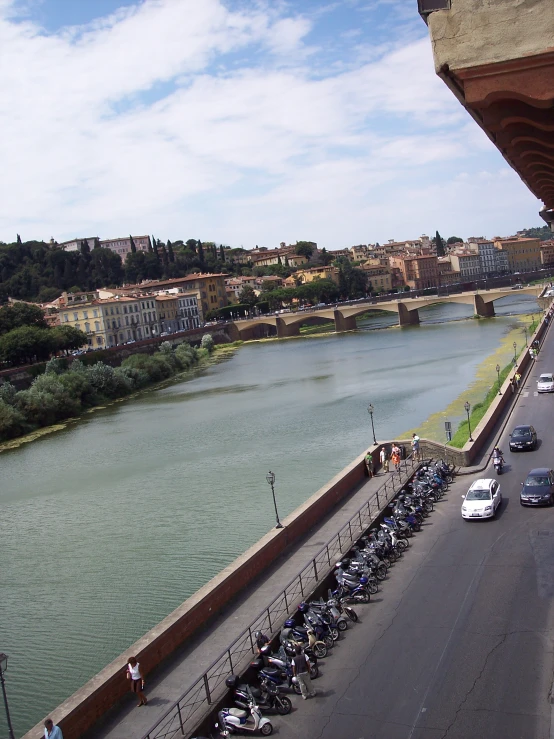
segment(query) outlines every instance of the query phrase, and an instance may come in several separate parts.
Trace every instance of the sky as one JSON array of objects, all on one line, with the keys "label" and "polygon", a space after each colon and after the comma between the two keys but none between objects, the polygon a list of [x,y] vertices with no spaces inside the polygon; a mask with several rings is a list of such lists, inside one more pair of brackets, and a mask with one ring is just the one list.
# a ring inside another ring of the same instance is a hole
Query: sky
[{"label": "sky", "polygon": [[439,230],[443,237],[512,235],[519,229],[543,224],[537,213],[541,206],[434,72],[430,41],[415,0],[141,0],[0,0],[0,241],[63,239],[151,234],[166,241],[193,238],[247,248],[310,240],[327,249],[413,238]]}]

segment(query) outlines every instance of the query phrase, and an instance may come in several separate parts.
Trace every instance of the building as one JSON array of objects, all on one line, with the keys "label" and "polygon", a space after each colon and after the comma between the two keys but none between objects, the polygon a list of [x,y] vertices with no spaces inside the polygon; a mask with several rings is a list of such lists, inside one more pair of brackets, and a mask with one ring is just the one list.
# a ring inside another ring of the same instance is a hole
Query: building
[{"label": "building", "polygon": [[95,302],[77,304],[70,306],[60,307],[59,317],[61,325],[70,325],[77,329],[82,331],[87,334],[88,343],[88,347],[96,349],[103,348],[107,346],[105,321],[100,301],[93,301]]},{"label": "building", "polygon": [[[401,254],[389,256],[390,266],[392,270],[398,269],[402,278],[402,283],[408,286],[412,289],[417,290],[439,286],[439,270],[437,257],[433,255],[408,256]],[[393,274],[393,281],[396,281]]]},{"label": "building", "polygon": [[505,251],[496,248],[494,242],[484,239],[477,239],[470,243],[476,246],[480,261],[481,274],[486,277],[505,273],[509,271],[508,255]]},{"label": "building", "polygon": [[327,279],[331,280],[338,285],[339,279],[339,269],[333,266],[330,265],[326,266],[315,267],[298,271],[293,275],[294,279],[302,284],[308,283],[320,279]]},{"label": "building", "polygon": [[178,303],[179,325],[180,330],[189,330],[201,327],[201,322],[198,307],[198,300],[196,292],[184,292],[177,295]]},{"label": "building", "polygon": [[95,248],[95,246],[99,244],[99,237],[85,237],[79,239],[77,238],[67,241],[58,244],[58,247],[68,252],[81,251],[82,246],[85,241],[91,250]]},{"label": "building", "polygon": [[140,302],[139,298],[123,297],[117,297],[107,300],[98,301],[105,327],[105,345],[114,346],[148,338],[145,334],[143,329]]},{"label": "building", "polygon": [[169,295],[167,294],[160,294],[156,295],[155,299],[159,321],[160,330],[160,334],[176,332],[180,330],[180,310],[178,293]]},{"label": "building", "polygon": [[449,255],[438,258],[440,286],[449,286],[457,284],[461,281],[461,277],[458,271],[453,270]]},{"label": "building", "polygon": [[354,262],[367,260],[369,256],[369,251],[367,245],[357,245],[349,248],[350,253],[350,257]]},{"label": "building", "polygon": [[56,301],[59,309],[78,305],[91,302],[99,298],[99,291],[89,291],[87,292],[79,292],[73,293],[63,292]]},{"label": "building", "polygon": [[[101,247],[110,249],[112,251],[120,255],[124,262],[126,257],[132,251],[131,244],[131,236],[121,238],[102,240],[99,242]],[[150,243],[150,238],[147,236],[133,236],[132,238],[137,251],[147,251]]]},{"label": "building", "polygon": [[[535,196],[545,203],[539,214],[554,229],[554,169],[552,165],[552,152],[554,148],[554,130],[552,114],[554,102],[554,2],[550,0],[495,0],[491,3],[480,0],[418,0],[420,13],[428,25],[433,51],[436,72]],[[532,269],[540,260],[540,253],[514,253],[512,248],[506,247],[511,269]]]},{"label": "building", "polygon": [[482,272],[480,256],[476,251],[472,251],[468,249],[459,249],[455,251],[452,251],[449,255],[452,270],[459,273],[461,282],[470,281],[481,276]]},{"label": "building", "polygon": [[523,272],[539,270],[542,266],[541,259],[541,244],[540,239],[512,237],[507,239],[500,239],[495,242],[495,247],[507,254],[508,268],[510,272]]},{"label": "building", "polygon": [[370,262],[366,262],[365,264],[361,265],[361,269],[365,272],[371,285],[371,292],[383,292],[387,293],[391,291],[392,285],[392,278],[390,266],[375,265]]},{"label": "building", "polygon": [[139,307],[141,318],[142,329],[144,338],[152,338],[158,336],[161,332],[156,300],[149,294],[144,295],[136,295],[139,299]]},{"label": "building", "polygon": [[554,240],[542,241],[540,248],[541,256],[541,262],[544,267],[550,267],[554,266]]}]

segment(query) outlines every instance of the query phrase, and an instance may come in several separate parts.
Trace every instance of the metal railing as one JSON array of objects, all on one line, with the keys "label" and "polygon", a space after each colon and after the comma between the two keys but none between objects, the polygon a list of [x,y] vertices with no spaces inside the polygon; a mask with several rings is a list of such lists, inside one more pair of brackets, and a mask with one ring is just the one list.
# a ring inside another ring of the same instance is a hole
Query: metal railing
[{"label": "metal railing", "polygon": [[421,463],[411,456],[400,462],[398,470],[391,473],[387,479],[354,514],[332,538],[275,598],[183,694],[141,739],[171,739],[192,732],[204,717],[207,708],[221,699],[227,689],[224,680],[232,673],[238,673],[248,664],[255,652],[255,631],[274,635],[280,630],[284,620],[331,572],[337,560],[341,558],[370,526],[395,496],[406,480]]}]

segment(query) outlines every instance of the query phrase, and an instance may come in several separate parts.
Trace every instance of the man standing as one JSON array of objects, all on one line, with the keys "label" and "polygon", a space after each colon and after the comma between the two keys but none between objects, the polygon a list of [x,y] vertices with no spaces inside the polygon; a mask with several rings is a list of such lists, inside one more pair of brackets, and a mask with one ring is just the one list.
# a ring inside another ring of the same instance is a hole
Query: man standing
[{"label": "man standing", "polygon": [[520,373],[515,373],[514,378],[516,386],[516,388],[519,388],[521,377]]},{"label": "man standing", "polygon": [[394,441],[391,452],[391,460],[394,466],[396,471],[398,471],[399,463],[400,465],[400,449],[396,444]]},{"label": "man standing", "polygon": [[55,725],[49,717],[44,724],[45,728],[44,735],[45,739],[63,739],[62,731],[59,726]]},{"label": "man standing", "polygon": [[385,473],[389,473],[389,460],[387,451],[384,445],[381,449],[380,454],[380,461],[382,468]]},{"label": "man standing", "polygon": [[309,663],[300,645],[297,645],[295,649],[296,653],[292,660],[293,672],[294,675],[297,679],[301,689],[302,697],[305,701],[309,697],[313,697],[317,694],[313,688],[309,672]]},{"label": "man standing", "polygon": [[415,433],[413,433],[411,442],[412,452],[414,455],[416,460],[420,462],[420,437]]},{"label": "man standing", "polygon": [[365,462],[368,473],[369,478],[373,478],[373,458],[371,453],[369,449],[365,457]]}]

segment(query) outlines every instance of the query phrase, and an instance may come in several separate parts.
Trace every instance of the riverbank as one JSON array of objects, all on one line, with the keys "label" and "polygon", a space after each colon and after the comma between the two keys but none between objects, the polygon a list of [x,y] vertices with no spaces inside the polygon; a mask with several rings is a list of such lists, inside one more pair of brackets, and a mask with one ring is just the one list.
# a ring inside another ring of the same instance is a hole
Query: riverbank
[{"label": "riverbank", "polygon": [[[525,330],[529,336],[532,331],[534,319],[532,314],[518,316],[517,324],[506,333],[497,349],[485,358],[480,364],[477,369],[474,382],[442,411],[432,414],[422,423],[415,428],[410,429],[402,435],[409,438],[415,431],[420,436],[441,443],[445,443],[445,422],[449,421],[452,425],[453,441],[457,442],[454,446],[463,447],[462,437],[456,438],[460,426],[467,426],[466,413],[464,405],[468,401],[472,409],[479,405],[475,410],[483,416],[485,409],[481,405],[493,388],[498,386],[497,364],[501,369],[501,384],[507,375],[514,358],[514,342],[516,346],[515,352],[518,357],[526,346],[526,339]],[[472,412],[471,419],[473,429],[479,419]]]},{"label": "riverbank", "polygon": [[[70,426],[78,423],[85,416],[116,405],[123,402],[135,399],[149,392],[167,387],[174,383],[193,379],[211,366],[225,361],[233,355],[244,342],[237,341],[232,343],[215,345],[210,353],[199,353],[195,364],[184,370],[176,368],[175,374],[160,381],[152,382],[145,385],[138,390],[91,407],[84,407],[78,415],[68,417],[60,422],[35,429],[25,434],[0,442],[0,453],[14,449],[37,440],[43,437],[66,429]],[[139,357],[143,355],[131,355]]]}]

